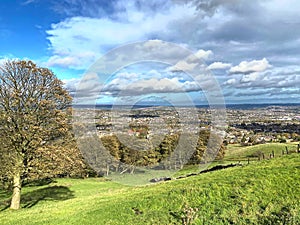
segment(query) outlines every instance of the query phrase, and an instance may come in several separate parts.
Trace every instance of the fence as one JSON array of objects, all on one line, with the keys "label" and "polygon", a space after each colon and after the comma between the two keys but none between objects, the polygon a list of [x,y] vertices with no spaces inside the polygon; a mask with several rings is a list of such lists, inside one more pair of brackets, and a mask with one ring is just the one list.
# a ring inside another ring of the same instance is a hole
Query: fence
[{"label": "fence", "polygon": [[[300,153],[300,144],[298,144],[296,150],[292,150],[290,149],[286,146],[285,145],[285,149],[282,150],[281,155],[288,155],[292,153]],[[267,158],[265,155],[266,154],[262,152],[258,157],[258,161],[262,160],[267,159],[275,158],[275,151],[273,150],[268,156]],[[248,164],[250,163],[250,159],[248,156],[247,162],[248,160]]]}]

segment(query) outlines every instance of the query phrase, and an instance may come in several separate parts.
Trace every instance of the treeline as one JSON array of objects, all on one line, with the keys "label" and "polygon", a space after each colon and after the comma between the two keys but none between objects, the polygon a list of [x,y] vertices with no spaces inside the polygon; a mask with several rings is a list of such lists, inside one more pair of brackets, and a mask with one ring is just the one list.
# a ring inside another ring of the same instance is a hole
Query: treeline
[{"label": "treeline", "polygon": [[258,133],[264,132],[265,133],[271,133],[275,134],[288,133],[293,134],[291,133],[298,134],[300,133],[300,128],[298,124],[292,122],[285,124],[279,122],[267,123],[260,123],[256,122],[248,123],[247,124],[243,122],[243,123],[238,124],[234,124],[231,126],[238,128],[254,132],[255,134]]},{"label": "treeline", "polygon": [[[225,148],[220,137],[216,134],[212,133],[207,130],[201,130],[198,135],[184,134],[178,134],[180,133],[165,135],[162,141],[152,148],[145,150],[136,150],[144,148],[141,146],[135,146],[131,147],[121,142],[116,135],[109,135],[101,137],[101,143],[113,158],[113,159],[103,162],[101,167],[96,168],[101,172],[108,174],[112,172],[122,173],[127,172],[133,173],[137,167],[143,167],[161,169],[181,169],[186,164],[194,164],[205,163],[214,160],[215,158],[219,159],[223,158]],[[135,145],[139,145],[138,141]],[[100,163],[98,162],[98,167]]]}]

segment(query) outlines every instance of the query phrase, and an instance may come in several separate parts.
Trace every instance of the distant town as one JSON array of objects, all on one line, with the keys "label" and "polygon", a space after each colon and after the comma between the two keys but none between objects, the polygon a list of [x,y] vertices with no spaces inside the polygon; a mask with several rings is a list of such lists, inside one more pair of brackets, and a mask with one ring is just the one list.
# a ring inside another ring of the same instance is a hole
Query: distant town
[{"label": "distant town", "polygon": [[[100,108],[88,108],[78,107],[74,109],[75,113],[75,120],[84,123],[89,123],[92,132],[95,130],[100,137],[120,133],[138,137],[142,139],[148,139],[155,135],[159,135],[172,134],[182,132],[196,133],[203,129],[211,129],[211,109],[208,107],[200,107],[196,108],[186,107],[156,106],[150,107],[138,107],[131,109],[121,107],[112,109],[108,107]],[[270,142],[291,142],[300,140],[300,105],[272,105],[267,106],[263,106],[244,107],[246,106],[236,107],[228,107],[226,110],[226,126],[223,135],[225,144],[233,144],[252,145]]]}]

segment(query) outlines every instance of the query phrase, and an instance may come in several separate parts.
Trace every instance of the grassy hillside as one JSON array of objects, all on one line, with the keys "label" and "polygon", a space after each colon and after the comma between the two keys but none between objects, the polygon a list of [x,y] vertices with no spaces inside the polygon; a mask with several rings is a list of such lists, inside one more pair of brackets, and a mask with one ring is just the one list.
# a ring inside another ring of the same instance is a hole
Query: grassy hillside
[{"label": "grassy hillside", "polygon": [[4,210],[0,211],[0,224],[97,224],[183,224],[192,220],[196,224],[300,224],[300,153],[253,163],[249,165],[222,170],[186,178],[153,185],[138,187],[125,186],[102,179],[88,179],[84,180],[66,179],[59,179],[49,184],[39,186],[25,187],[23,191],[23,200],[22,204],[24,208],[19,211],[13,211],[5,209],[6,201],[9,197],[2,191],[0,195],[0,208]]},{"label": "grassy hillside", "polygon": [[287,146],[289,151],[295,152],[296,151],[298,142],[295,142],[291,143],[270,143],[262,144],[251,146],[241,146],[238,144],[231,144],[227,146],[227,148],[224,160],[247,160],[247,158],[253,159],[257,160],[257,157],[255,157],[255,153],[259,152],[259,151],[264,153],[267,159],[273,150],[275,154],[275,158],[282,155],[282,150],[286,151],[285,150]]}]

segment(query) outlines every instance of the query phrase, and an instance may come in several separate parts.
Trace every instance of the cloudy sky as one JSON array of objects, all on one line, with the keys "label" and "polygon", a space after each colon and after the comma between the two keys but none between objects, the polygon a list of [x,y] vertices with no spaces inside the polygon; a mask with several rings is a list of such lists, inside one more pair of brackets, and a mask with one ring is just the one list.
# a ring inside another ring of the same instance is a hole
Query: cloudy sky
[{"label": "cloudy sky", "polygon": [[16,58],[33,60],[40,65],[51,68],[65,84],[72,94],[79,96],[87,101],[96,98],[99,103],[112,103],[117,100],[125,102],[134,99],[140,100],[144,98],[148,101],[175,102],[183,104],[189,101],[199,104],[207,102],[207,91],[214,95],[216,91],[211,87],[218,87],[221,91],[226,103],[299,103],[300,91],[300,2],[296,0],[255,0],[251,1],[241,0],[132,0],[114,0],[110,1],[100,0],[2,0],[0,4],[0,62],[6,59]]}]

